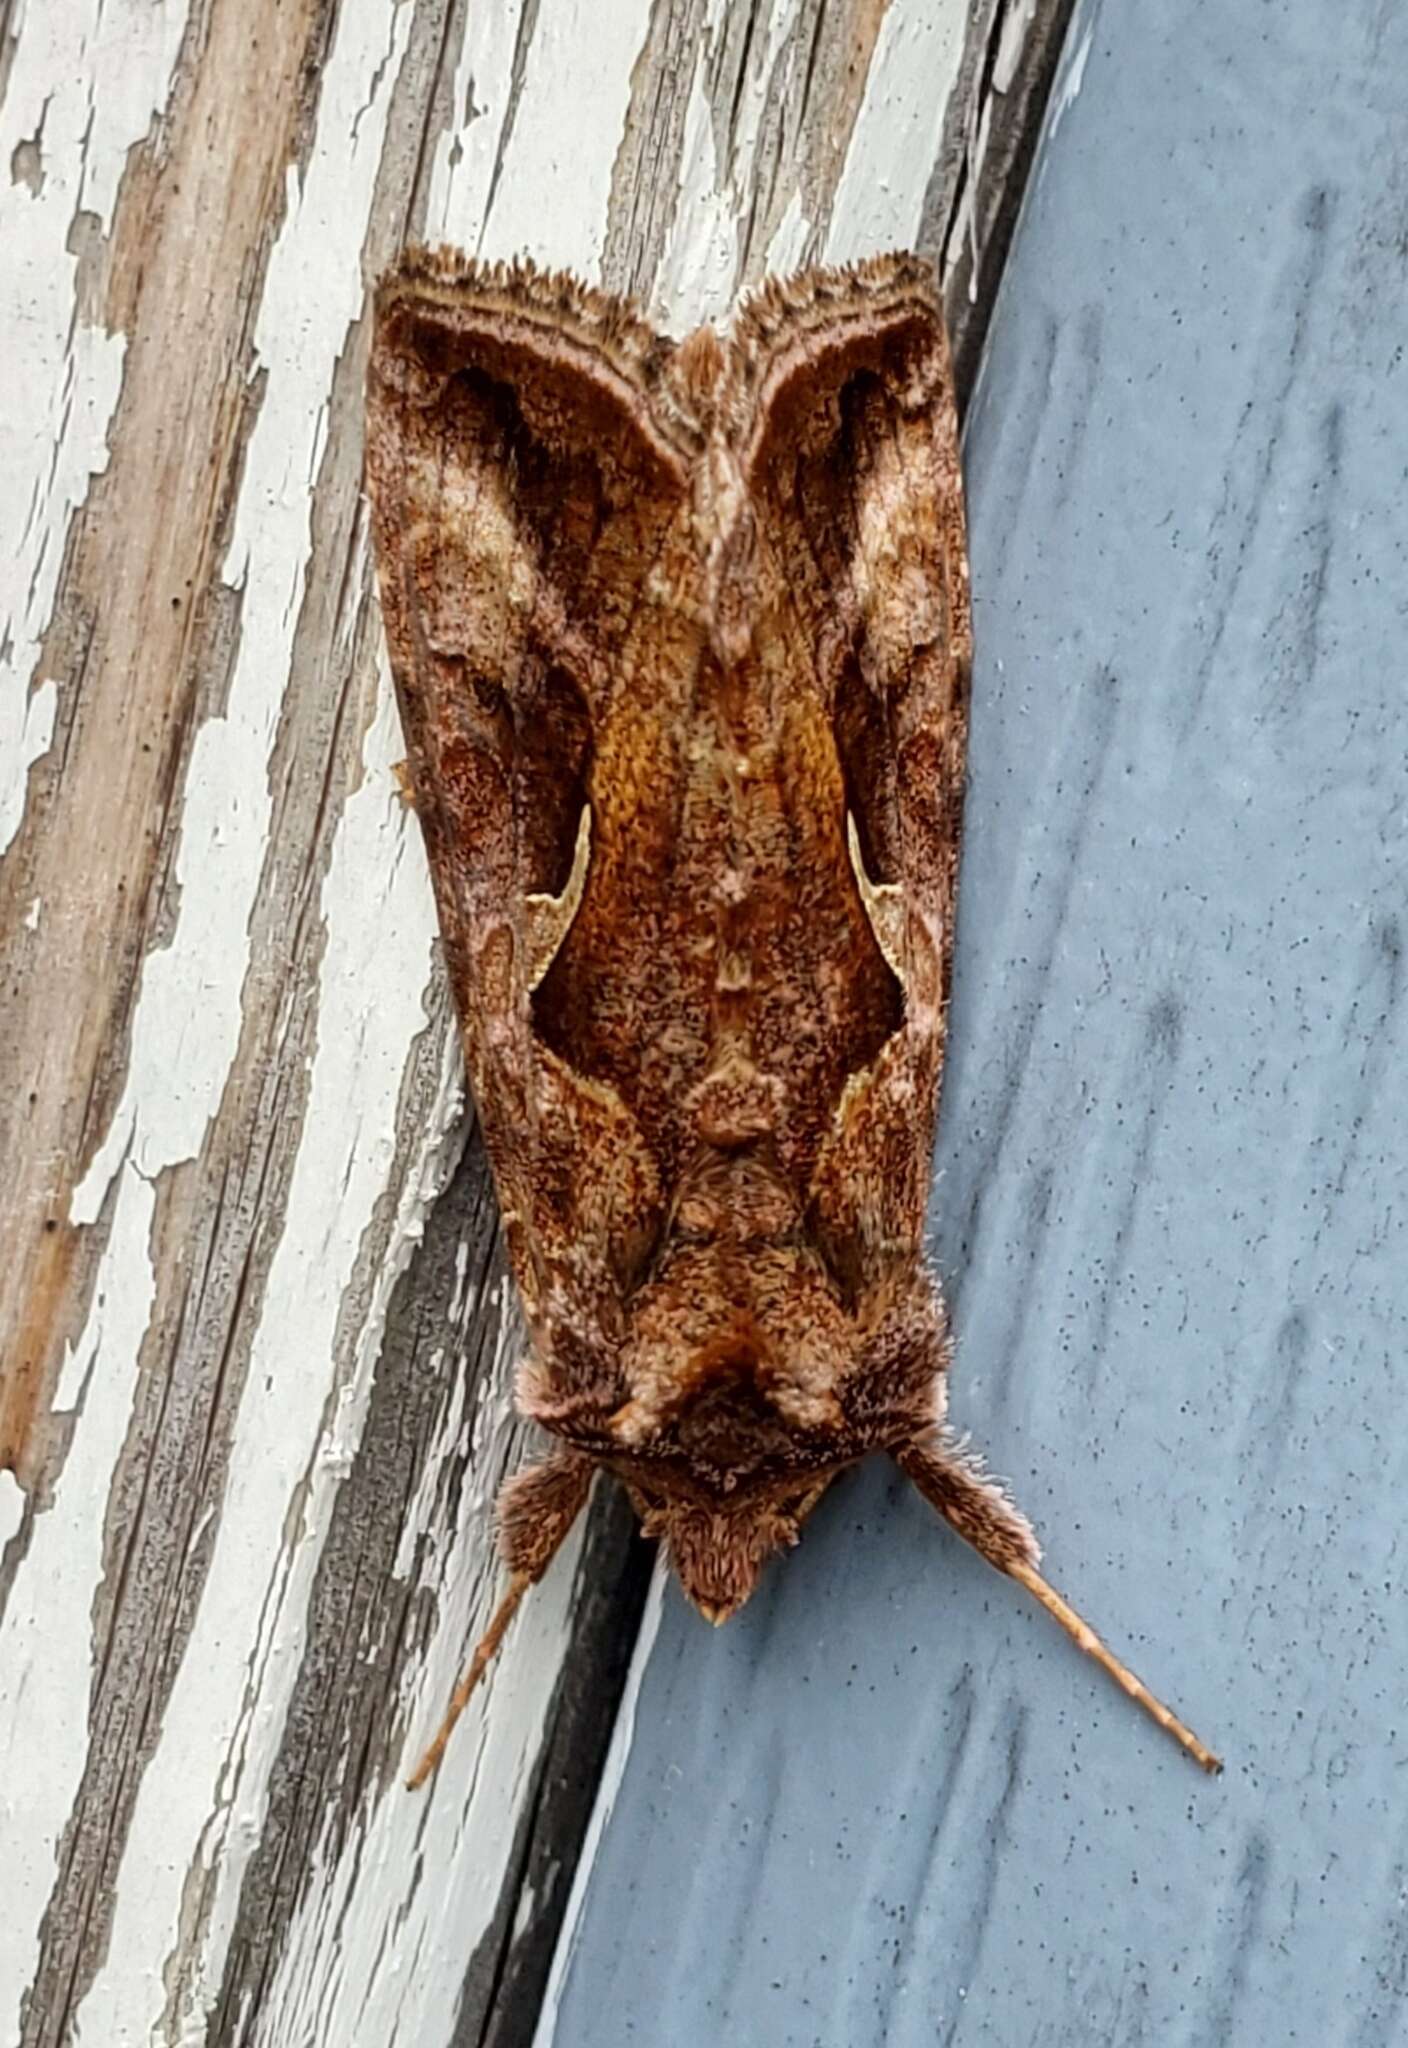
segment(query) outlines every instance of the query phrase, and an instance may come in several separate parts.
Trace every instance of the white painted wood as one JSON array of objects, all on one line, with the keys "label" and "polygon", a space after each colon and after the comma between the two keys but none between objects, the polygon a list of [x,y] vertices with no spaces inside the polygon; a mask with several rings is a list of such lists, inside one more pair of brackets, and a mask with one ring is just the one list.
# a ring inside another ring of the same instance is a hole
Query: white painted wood
[{"label": "white painted wood", "polygon": [[[165,99],[187,18],[183,0],[66,0],[62,7],[22,0],[8,22],[13,52],[0,109],[0,161],[11,173],[0,185],[0,245],[5,251],[4,379],[9,398],[0,414],[0,653],[0,853],[18,828],[28,771],[51,743],[58,687],[51,677],[31,689],[31,678],[61,571],[63,540],[71,513],[85,498],[90,476],[106,467],[107,436],[122,377],[124,337],[106,332],[82,306],[73,230],[86,215],[100,234],[109,225],[127,150],[142,138]],[[90,89],[100,60],[109,83],[100,95]]]},{"label": "white painted wood", "polygon": [[[59,685],[33,675],[61,570],[65,532],[93,474],[106,467],[108,431],[120,388],[125,344],[81,316],[71,235],[80,213],[109,225],[126,149],[139,140],[163,103],[185,20],[184,7],[131,1],[108,8],[21,6],[9,24],[12,52],[0,116],[0,160],[12,173],[0,186],[0,245],[6,252],[0,347],[7,397],[0,412],[0,786],[0,853],[11,843],[22,819],[29,769],[49,751]],[[82,1491],[83,1512],[10,1597],[0,1626],[0,1834],[5,1841],[6,1907],[0,1918],[0,2011],[5,2039],[18,2038],[18,1997],[33,1970],[58,1839],[81,1773],[88,1664],[87,1622],[100,1561],[101,1525],[95,1512],[110,1466],[90,1435],[76,1446],[68,1489]],[[140,1335],[140,1309],[113,1303],[107,1323],[119,1348]],[[100,46],[120,83],[96,107],[91,88]],[[23,1519],[18,1485],[6,1474],[4,1532],[7,1543]]]},{"label": "white painted wood", "polygon": [[836,197],[826,244],[826,260],[838,264],[917,241],[927,191],[960,67],[964,41],[964,10],[956,7],[936,7],[925,0],[895,0],[885,14],[858,121]]},{"label": "white painted wood", "polygon": [[[390,773],[401,750],[357,495],[366,283],[406,231],[635,285],[662,326],[715,318],[764,270],[921,238],[971,44],[963,0],[661,4],[542,0],[462,7],[445,0],[206,0],[67,0],[12,9],[0,112],[0,239],[12,288],[0,300],[0,925],[0,1138],[17,1170],[0,1197],[0,1235],[16,1249],[0,1289],[0,1809],[7,1877],[0,1926],[0,2043],[448,2044],[485,2004],[506,1910],[526,1928],[542,1903],[512,1890],[561,1668],[580,1605],[573,1547],[537,1594],[463,1723],[429,1799],[400,1788],[496,1590],[487,1511],[501,1473],[524,1453],[506,1398],[519,1329],[485,1244],[463,1250],[444,1336],[387,1362],[463,1133],[460,1065],[440,982],[420,837]],[[351,1514],[357,1485],[376,1502],[366,1432],[394,1425],[387,1386],[432,1393],[402,1498]],[[373,1564],[374,1539],[388,1546],[361,1636],[328,1618]],[[458,1346],[478,1331],[488,1356],[460,1369]]]}]

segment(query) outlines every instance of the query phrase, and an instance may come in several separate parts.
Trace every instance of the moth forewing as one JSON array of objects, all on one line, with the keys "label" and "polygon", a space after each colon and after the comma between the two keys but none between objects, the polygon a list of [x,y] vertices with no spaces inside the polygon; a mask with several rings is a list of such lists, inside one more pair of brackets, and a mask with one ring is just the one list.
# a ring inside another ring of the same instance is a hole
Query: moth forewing
[{"label": "moth forewing", "polygon": [[367,474],[388,643],[467,1061],[533,1339],[518,1402],[559,1447],[503,1491],[499,1534],[511,1581],[414,1782],[427,1776],[524,1593],[546,1570],[602,1466],[620,1480],[696,1606],[714,1622],[737,1610],[837,1472],[875,1450],[892,1454],[949,1523],[997,1567],[1018,1579],[1205,1765],[1214,1760],[1040,1579],[1031,1528],[944,1427],[949,1340],[921,1246],[950,976],[966,737],[970,628],[961,480],[947,344],[930,266],[905,255],[765,284],[723,340],[704,329],[677,345],[653,333],[626,304],[560,276],[412,250],[379,286],[369,380]]}]

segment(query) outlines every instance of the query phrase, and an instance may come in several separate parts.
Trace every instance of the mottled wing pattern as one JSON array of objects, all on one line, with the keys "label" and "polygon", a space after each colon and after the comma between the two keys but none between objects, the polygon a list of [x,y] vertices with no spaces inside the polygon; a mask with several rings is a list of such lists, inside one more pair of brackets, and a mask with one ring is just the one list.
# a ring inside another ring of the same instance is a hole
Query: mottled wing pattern
[{"label": "mottled wing pattern", "polygon": [[1031,1526],[944,1425],[948,1347],[941,1302],[921,1252],[953,940],[971,643],[962,500],[947,344],[929,266],[902,255],[767,285],[744,310],[728,347],[704,329],[677,347],[652,335],[625,305],[526,266],[486,270],[448,252],[413,252],[379,288],[369,391],[368,472],[386,626],[455,1001],[535,1353],[519,1395],[562,1443],[500,1495],[500,1534],[511,1580],[413,1782],[423,1782],[528,1586],[541,1576],[584,1502],[596,1462],[613,1467],[695,1603],[717,1622],[746,1600],[768,1555],[790,1544],[836,1471],[873,1449],[887,1450],[959,1535],[1020,1582],[1209,1770],[1218,1761],[1043,1581]]},{"label": "mottled wing pattern", "polygon": [[414,252],[379,288],[369,385],[367,466],[387,635],[454,995],[517,1278],[533,1325],[549,1312],[570,1331],[610,1330],[628,1274],[614,1268],[653,1238],[664,1193],[653,1146],[588,1045],[572,1042],[572,1018],[602,1018],[610,998],[581,979],[564,1004],[555,983],[568,933],[585,938],[620,911],[601,891],[656,900],[673,796],[664,740],[635,717],[641,661],[658,663],[687,598],[689,428],[653,402],[670,349],[620,305],[559,276],[471,265],[451,252]]},{"label": "mottled wing pattern", "polygon": [[891,969],[903,990],[903,1020],[866,1066],[852,1071],[833,1105],[833,1123],[811,1178],[811,1223],[856,1306],[913,1263],[921,1241],[950,975],[965,755],[971,632],[961,479],[948,348],[930,267],[900,255],[843,271],[771,283],[743,310],[734,336],[740,378],[753,412],[744,473],[759,505],[760,544],[774,566],[761,580],[781,605],[762,642],[780,667],[813,675],[844,779],[850,863],[867,911],[877,953],[868,977]]}]

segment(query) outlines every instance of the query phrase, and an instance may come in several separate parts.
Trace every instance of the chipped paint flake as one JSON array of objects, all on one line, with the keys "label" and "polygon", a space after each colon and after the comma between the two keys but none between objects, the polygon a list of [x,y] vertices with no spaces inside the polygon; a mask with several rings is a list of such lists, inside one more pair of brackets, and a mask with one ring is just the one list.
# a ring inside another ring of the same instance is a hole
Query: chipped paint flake
[{"label": "chipped paint flake", "polygon": [[[464,1962],[493,1921],[526,1790],[525,1763],[538,1753],[571,1625],[573,1590],[581,1539],[579,1528],[521,1614],[483,1688],[472,1698],[431,1795],[413,1798],[394,1780],[379,1801],[359,1811],[352,1841],[319,1844],[261,2014],[260,2041],[356,2041],[359,2048],[448,2045],[463,1981]],[[497,1561],[482,1541],[493,1501],[487,1475],[500,1469],[511,1424],[501,1406],[486,1421],[489,1441],[477,1446],[472,1495],[462,1505],[459,1536],[438,1567],[439,1622],[429,1656],[413,1672],[418,1712],[407,1701],[408,1758],[428,1740],[462,1665],[464,1647],[480,1633],[499,1591]],[[427,1489],[408,1517],[403,1557],[442,1520],[443,1507]],[[426,1466],[437,1473],[463,1441],[459,1416],[450,1412]],[[520,1340],[515,1318],[500,1333],[501,1354]],[[375,1887],[361,1881],[368,1866],[382,1874]],[[501,1384],[508,1357],[502,1354],[491,1378]],[[435,1882],[426,1883],[423,1865],[435,1870]]]},{"label": "chipped paint flake", "polygon": [[982,254],[978,241],[975,199],[980,187],[992,123],[992,99],[983,105],[976,132],[969,140],[968,168],[961,200],[951,224],[943,255],[942,268],[946,273],[958,263],[966,243],[970,259],[967,293],[970,303],[976,303]]}]

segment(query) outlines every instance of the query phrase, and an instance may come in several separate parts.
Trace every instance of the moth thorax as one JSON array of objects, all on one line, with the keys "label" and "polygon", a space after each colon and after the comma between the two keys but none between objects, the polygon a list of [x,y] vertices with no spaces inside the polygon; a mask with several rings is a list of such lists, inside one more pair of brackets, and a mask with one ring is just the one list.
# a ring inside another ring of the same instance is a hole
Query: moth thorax
[{"label": "moth thorax", "polygon": [[630,1397],[612,1418],[612,1433],[622,1445],[642,1447],[669,1435],[722,1470],[745,1471],[770,1458],[793,1430],[830,1431],[845,1425],[837,1390],[855,1362],[856,1332],[818,1260],[794,1242],[740,1244],[718,1237],[710,1242],[677,1243],[636,1302],[620,1363]]}]

